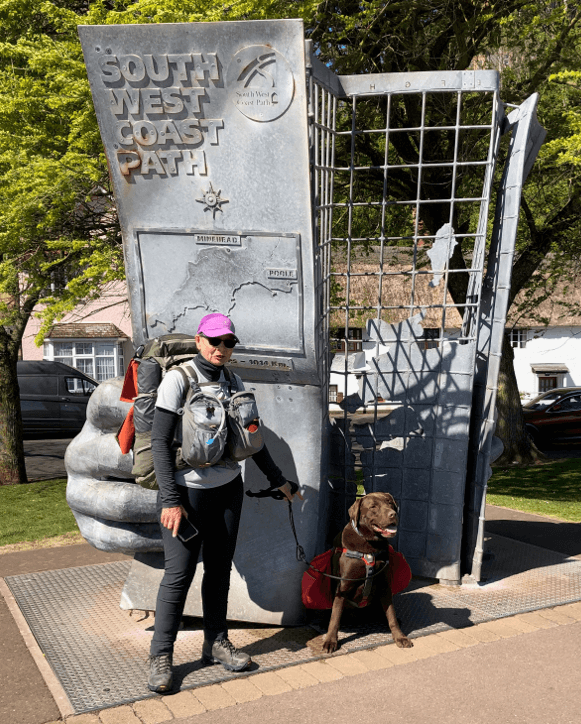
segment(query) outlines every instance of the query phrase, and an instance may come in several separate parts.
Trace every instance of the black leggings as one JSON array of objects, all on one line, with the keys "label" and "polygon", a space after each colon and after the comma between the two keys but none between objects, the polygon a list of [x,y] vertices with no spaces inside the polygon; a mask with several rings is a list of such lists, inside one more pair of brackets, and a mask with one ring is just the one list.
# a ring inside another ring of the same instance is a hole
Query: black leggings
[{"label": "black leggings", "polygon": [[204,567],[201,594],[205,637],[211,640],[228,636],[226,617],[231,568],[236,542],[243,499],[243,484],[241,474],[231,482],[217,488],[200,489],[178,486],[182,505],[187,510],[189,519],[200,533],[184,545],[178,537],[174,538],[169,530],[160,524],[164,548],[165,570],[158,592],[155,620],[155,628],[150,652],[152,656],[172,653],[188,591],[194,576],[201,548]]}]

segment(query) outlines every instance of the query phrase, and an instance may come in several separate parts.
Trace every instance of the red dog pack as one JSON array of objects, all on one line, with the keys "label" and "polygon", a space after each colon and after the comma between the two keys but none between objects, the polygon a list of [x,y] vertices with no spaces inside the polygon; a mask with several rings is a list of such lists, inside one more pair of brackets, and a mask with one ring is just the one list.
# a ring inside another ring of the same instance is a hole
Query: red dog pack
[{"label": "red dog pack", "polygon": [[[303,574],[302,583],[302,602],[306,608],[320,610],[329,609],[333,606],[332,571],[332,557],[336,550],[332,548],[313,558],[307,571]],[[394,550],[390,544],[389,549],[389,572],[392,596],[406,589],[411,580],[412,576],[410,567],[403,554]]]}]

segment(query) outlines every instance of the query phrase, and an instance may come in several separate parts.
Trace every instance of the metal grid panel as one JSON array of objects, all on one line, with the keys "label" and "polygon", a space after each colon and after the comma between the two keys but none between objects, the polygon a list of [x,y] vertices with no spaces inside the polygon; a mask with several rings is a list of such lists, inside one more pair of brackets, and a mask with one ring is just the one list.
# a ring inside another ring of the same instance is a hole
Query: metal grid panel
[{"label": "metal grid panel", "polygon": [[[377,76],[382,92],[372,92],[376,85],[360,79],[333,77],[340,86],[342,79],[349,93],[331,87],[334,79],[315,62],[310,84],[313,178],[318,225],[317,234],[324,303],[321,315],[322,338],[329,338],[338,352],[332,361],[329,380],[338,394],[330,396],[334,432],[329,485],[331,490],[331,530],[340,527],[361,483],[366,492],[388,490],[399,500],[401,509],[399,544],[417,574],[458,581],[460,577],[460,550],[472,395],[490,195],[503,112],[494,83],[468,82],[464,76],[425,73]],[[365,328],[358,342],[354,328]],[[454,251],[461,244],[462,256]]]},{"label": "metal grid panel", "polygon": [[[146,688],[148,652],[153,631],[153,619],[138,611],[132,616],[118,607],[119,598],[130,563],[126,561],[8,577],[5,579],[33,634],[64,689],[76,714],[153,696]],[[407,591],[396,596],[396,609],[404,631],[413,637],[453,628],[465,628],[480,622],[540,608],[581,600],[581,561],[493,535],[486,543],[492,554],[484,565],[488,582],[483,585],[447,587],[414,580]],[[326,630],[328,615],[315,619],[310,627],[281,628],[231,622],[230,639],[252,656],[256,673],[322,658],[322,635]],[[220,666],[203,667],[200,662],[203,634],[199,619],[191,619],[185,629],[179,632],[174,660],[176,685],[182,688],[194,688],[245,675],[228,672]],[[388,644],[392,641],[383,617],[367,610],[344,615],[339,636],[341,653]]]}]

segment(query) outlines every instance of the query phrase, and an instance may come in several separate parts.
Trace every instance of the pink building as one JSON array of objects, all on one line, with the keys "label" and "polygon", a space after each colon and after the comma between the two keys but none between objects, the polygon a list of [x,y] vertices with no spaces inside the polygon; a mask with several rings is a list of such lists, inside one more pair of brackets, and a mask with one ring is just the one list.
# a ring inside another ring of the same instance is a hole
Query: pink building
[{"label": "pink building", "polygon": [[56,360],[75,367],[100,382],[113,377],[124,375],[126,367],[133,354],[130,312],[125,282],[116,282],[105,286],[99,299],[78,307],[52,327],[41,348],[35,345],[35,339],[40,327],[40,321],[34,317],[29,321],[22,342],[22,360]]}]

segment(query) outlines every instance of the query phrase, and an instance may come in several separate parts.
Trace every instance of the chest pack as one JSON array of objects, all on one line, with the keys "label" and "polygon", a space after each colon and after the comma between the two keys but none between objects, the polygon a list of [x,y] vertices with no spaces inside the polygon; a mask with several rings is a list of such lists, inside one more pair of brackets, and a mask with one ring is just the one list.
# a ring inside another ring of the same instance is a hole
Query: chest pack
[{"label": "chest pack", "polygon": [[191,364],[184,364],[176,369],[182,374],[188,387],[184,403],[179,412],[181,418],[180,443],[176,456],[176,465],[178,469],[185,467],[197,468],[211,466],[222,462],[243,460],[259,451],[264,444],[259,415],[254,394],[246,391],[233,392],[233,388],[236,384],[236,377],[225,367],[224,372],[229,388],[229,399],[223,400],[206,389],[216,383],[199,382],[196,372]]}]

